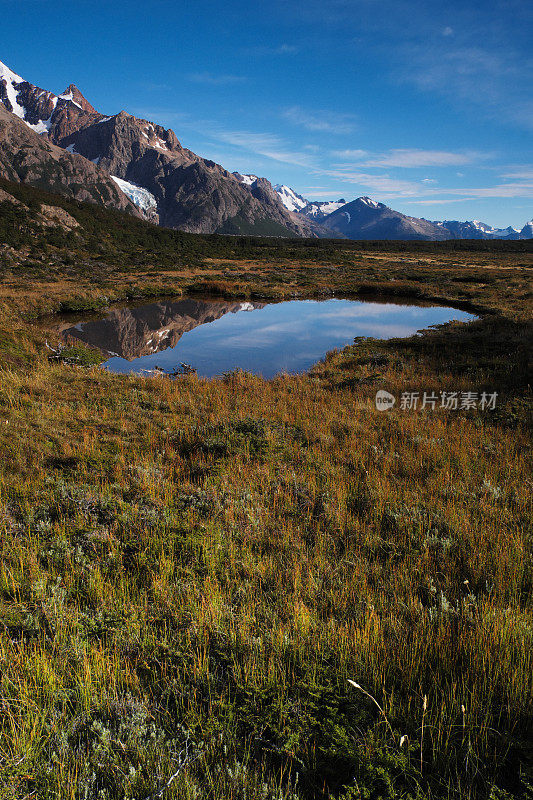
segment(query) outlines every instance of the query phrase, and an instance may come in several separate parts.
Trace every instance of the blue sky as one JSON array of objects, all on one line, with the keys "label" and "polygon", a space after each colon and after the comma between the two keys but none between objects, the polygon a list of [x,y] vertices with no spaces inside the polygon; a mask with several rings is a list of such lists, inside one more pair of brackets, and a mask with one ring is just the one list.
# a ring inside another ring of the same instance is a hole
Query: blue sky
[{"label": "blue sky", "polygon": [[533,137],[533,4],[520,0],[473,2],[453,0],[271,0],[267,3],[241,0],[146,1],[57,0],[0,0],[2,15],[2,61],[27,80],[57,93],[74,82],[99,111],[110,114],[123,109],[174,129],[183,145],[234,170],[255,173],[289,185],[309,199],[339,199],[368,195],[408,214],[434,219],[479,219],[495,225],[520,227],[533,216],[533,168],[530,151]]}]

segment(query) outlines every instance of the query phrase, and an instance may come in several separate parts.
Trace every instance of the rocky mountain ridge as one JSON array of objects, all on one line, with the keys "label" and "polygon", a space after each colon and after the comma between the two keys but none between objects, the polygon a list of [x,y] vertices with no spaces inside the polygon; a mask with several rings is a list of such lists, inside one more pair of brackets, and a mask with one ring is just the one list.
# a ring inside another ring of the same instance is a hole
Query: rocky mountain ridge
[{"label": "rocky mountain ridge", "polygon": [[[266,179],[260,178],[251,186],[243,184],[233,175],[215,162],[202,158],[182,146],[173,131],[122,111],[112,116],[106,116],[96,111],[75,85],[71,85],[59,96],[29,83],[0,63],[0,100],[9,113],[21,120],[34,133],[74,155],[82,156],[105,173],[149,192],[155,199],[157,206],[154,212],[160,224],[190,232],[207,233],[217,232],[287,236],[317,236],[313,226],[304,219],[288,212]],[[136,200],[135,193],[129,192],[130,199]]]},{"label": "rocky mountain ridge", "polygon": [[139,216],[137,208],[106,173],[81,156],[68,152],[35,133],[16,116],[0,104],[0,176],[16,183],[26,183],[63,194],[76,200],[96,202],[106,206],[126,211]]}]

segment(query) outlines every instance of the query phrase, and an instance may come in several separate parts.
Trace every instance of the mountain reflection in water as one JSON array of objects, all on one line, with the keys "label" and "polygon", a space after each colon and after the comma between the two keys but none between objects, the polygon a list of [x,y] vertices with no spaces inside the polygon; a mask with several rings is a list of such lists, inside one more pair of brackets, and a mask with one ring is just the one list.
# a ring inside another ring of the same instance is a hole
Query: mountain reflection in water
[{"label": "mountain reflection in water", "polygon": [[63,328],[62,333],[64,337],[72,337],[112,355],[130,360],[155,353],[175,346],[183,335],[200,325],[213,322],[228,313],[235,313],[264,307],[264,303],[209,301],[188,298],[178,301],[164,301],[131,308],[119,308],[110,310],[103,319],[81,322],[74,326]]},{"label": "mountain reflection in water", "polygon": [[62,325],[62,337],[79,340],[97,348],[111,356],[104,365],[111,371],[124,373],[160,370],[172,374],[183,363],[192,365],[201,377],[212,377],[238,368],[260,374],[267,378],[283,372],[300,373],[307,370],[330,350],[347,346],[358,336],[379,338],[406,337],[427,326],[455,320],[465,321],[473,318],[471,314],[450,308],[410,305],[393,302],[375,302],[341,299],[284,301],[277,303],[257,303],[184,298],[179,300],[165,300],[137,307],[112,309],[103,318]]}]

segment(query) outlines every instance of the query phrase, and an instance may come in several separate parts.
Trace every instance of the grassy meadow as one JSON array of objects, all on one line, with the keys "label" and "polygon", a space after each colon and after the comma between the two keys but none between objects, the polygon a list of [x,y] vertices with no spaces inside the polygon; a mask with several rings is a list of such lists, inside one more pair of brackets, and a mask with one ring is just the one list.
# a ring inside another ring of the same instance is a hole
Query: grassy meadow
[{"label": "grassy meadow", "polygon": [[[362,800],[366,798],[505,800],[533,797],[533,687],[531,399],[531,254],[527,252],[446,249],[326,248],[321,258],[270,244],[265,253],[251,243],[245,254],[191,255],[178,265],[106,263],[99,269],[80,243],[74,263],[58,241],[40,262],[21,241],[5,255],[0,286],[0,548],[0,797],[4,800],[194,800]],[[329,355],[306,375],[265,380],[239,371],[217,380],[121,377],[91,366],[95,354],[79,347],[79,367],[49,361],[45,340],[53,343],[52,323],[37,318],[62,310],[98,309],[115,300],[214,290],[224,296],[281,298],[338,292],[359,297],[378,294],[447,302],[480,312],[480,320],[443,326],[407,340],[363,340]],[[495,410],[375,410],[374,395],[381,387],[391,392],[498,392]]]}]

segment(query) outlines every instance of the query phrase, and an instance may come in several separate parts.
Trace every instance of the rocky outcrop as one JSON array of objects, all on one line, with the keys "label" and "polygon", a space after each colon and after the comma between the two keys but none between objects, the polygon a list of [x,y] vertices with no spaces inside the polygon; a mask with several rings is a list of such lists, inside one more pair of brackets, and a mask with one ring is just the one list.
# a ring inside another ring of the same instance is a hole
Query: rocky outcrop
[{"label": "rocky outcrop", "polygon": [[24,208],[28,208],[12,195],[0,188],[0,203],[8,202],[14,205],[23,207]]},{"label": "rocky outcrop", "polygon": [[45,225],[61,227],[65,230],[70,231],[75,229],[81,227],[79,222],[75,218],[62,208],[45,204],[42,204],[40,218]]},{"label": "rocky outcrop", "polygon": [[0,104],[0,176],[16,183],[22,182],[65,195],[77,200],[95,202],[110,207],[140,215],[136,208],[105,172],[84,158],[56,146],[35,132],[17,117]]},{"label": "rocky outcrop", "polygon": [[[36,212],[33,208],[32,222],[47,227],[60,227],[69,232],[81,227],[80,223],[70,214],[62,208],[55,206],[45,204],[41,204],[40,213]],[[30,208],[12,195],[4,190],[0,188],[0,203],[9,203],[31,213]]]}]

